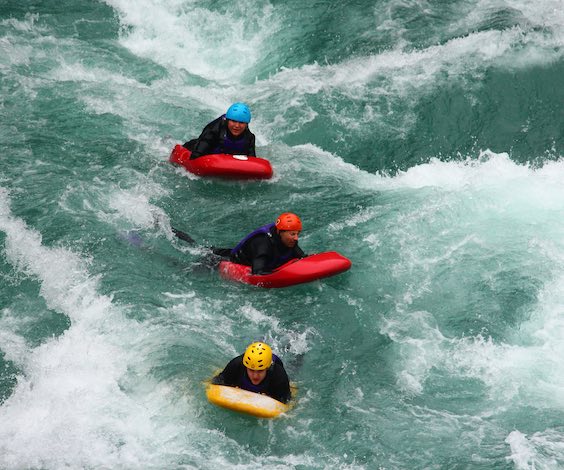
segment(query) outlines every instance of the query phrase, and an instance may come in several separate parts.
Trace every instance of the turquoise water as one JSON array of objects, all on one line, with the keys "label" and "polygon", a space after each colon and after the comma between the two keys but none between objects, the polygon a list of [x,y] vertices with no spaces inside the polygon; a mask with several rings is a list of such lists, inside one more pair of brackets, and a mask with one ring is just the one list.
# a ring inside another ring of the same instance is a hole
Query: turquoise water
[{"label": "turquoise water", "polygon": [[[551,469],[564,467],[564,159],[564,11],[561,0],[314,2],[243,0],[226,3],[183,0],[9,1],[0,4],[0,277],[0,469],[109,468],[178,468]],[[309,253],[336,249],[353,261],[353,269],[340,276],[288,289],[265,290],[224,281],[201,265],[204,248],[187,246],[172,236],[171,226],[180,228],[205,245],[227,246],[284,210],[298,212],[305,223],[301,246]],[[279,352],[299,390],[295,409],[277,421],[256,420],[213,407],[205,400],[203,381],[255,339],[265,339]],[[272,162],[276,176],[268,182],[243,183],[203,180],[167,163],[172,146],[193,137],[233,101],[251,105],[258,152]],[[141,238],[139,246],[126,240],[132,232]]]}]

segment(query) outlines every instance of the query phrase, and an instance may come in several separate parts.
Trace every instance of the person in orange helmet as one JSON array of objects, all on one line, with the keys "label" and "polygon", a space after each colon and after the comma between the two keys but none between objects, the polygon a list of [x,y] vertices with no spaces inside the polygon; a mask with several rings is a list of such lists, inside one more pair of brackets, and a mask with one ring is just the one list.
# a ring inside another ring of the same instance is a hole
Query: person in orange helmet
[{"label": "person in orange helmet", "polygon": [[245,352],[231,360],[221,372],[212,379],[213,384],[237,387],[257,393],[265,394],[283,403],[287,403],[291,398],[291,391],[288,377],[281,359],[274,354],[269,345],[263,342],[255,342],[248,346]]},{"label": "person in orange helmet", "polygon": [[252,267],[252,274],[267,274],[288,261],[292,259],[305,257],[306,255],[298,245],[299,236],[302,229],[302,222],[295,213],[285,212],[278,217],[275,222],[258,228],[247,235],[233,249],[212,249],[215,254],[229,258],[232,262]]}]

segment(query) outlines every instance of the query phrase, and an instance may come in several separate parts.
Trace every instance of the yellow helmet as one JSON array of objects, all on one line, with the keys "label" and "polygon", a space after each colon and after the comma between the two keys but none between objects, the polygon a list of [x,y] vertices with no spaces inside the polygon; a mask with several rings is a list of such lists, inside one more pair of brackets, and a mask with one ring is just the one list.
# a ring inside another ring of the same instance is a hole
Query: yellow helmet
[{"label": "yellow helmet", "polygon": [[269,368],[272,362],[272,350],[266,343],[256,342],[248,346],[243,356],[243,364],[248,368],[252,370],[264,370]]}]

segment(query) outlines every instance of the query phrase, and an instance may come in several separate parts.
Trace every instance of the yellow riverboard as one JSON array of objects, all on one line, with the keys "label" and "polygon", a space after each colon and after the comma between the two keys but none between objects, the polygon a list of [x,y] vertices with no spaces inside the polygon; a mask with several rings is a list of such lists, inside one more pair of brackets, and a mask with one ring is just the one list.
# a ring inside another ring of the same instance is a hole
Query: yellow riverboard
[{"label": "yellow riverboard", "polygon": [[258,417],[265,418],[274,418],[287,411],[291,408],[291,405],[280,402],[266,395],[259,394],[238,388],[229,386],[208,384],[206,390],[206,394],[209,401],[214,404],[221,407]]}]

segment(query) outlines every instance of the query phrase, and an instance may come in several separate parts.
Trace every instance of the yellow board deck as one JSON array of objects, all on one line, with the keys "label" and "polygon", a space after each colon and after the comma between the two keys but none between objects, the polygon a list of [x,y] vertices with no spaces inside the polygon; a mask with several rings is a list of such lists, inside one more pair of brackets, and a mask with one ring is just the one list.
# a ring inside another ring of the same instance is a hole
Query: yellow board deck
[{"label": "yellow board deck", "polygon": [[221,407],[258,417],[265,418],[274,418],[287,411],[291,408],[291,405],[282,403],[266,395],[256,393],[234,387],[221,385],[208,384],[206,390],[206,394],[209,401],[214,404]]}]

